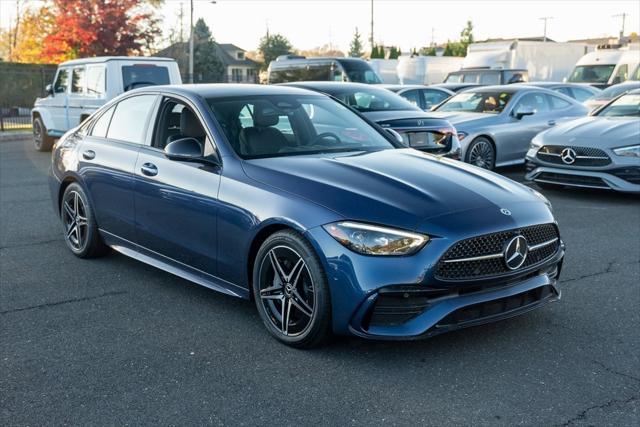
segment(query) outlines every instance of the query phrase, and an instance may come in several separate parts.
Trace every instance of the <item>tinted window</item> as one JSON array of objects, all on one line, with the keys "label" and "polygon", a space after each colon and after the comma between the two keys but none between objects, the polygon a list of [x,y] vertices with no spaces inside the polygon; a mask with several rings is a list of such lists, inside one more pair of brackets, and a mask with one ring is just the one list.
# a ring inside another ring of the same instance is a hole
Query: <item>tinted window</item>
[{"label": "tinted window", "polygon": [[610,64],[612,65],[598,65],[576,66],[572,74],[568,80],[570,82],[575,82],[607,83],[616,65]]},{"label": "tinted window", "polygon": [[142,95],[132,97],[124,100],[117,104],[108,132],[108,138],[139,144],[143,144],[146,128],[146,123],[156,99],[156,95]]},{"label": "tinted window", "polygon": [[65,68],[59,70],[57,76],[56,80],[54,84],[54,89],[55,93],[62,93],[66,92],[68,86],[69,74],[69,70]]},{"label": "tinted window", "polygon": [[525,94],[519,101],[515,111],[522,110],[533,110],[537,113],[543,113],[549,111],[549,106],[545,94],[536,92]]},{"label": "tinted window", "polygon": [[570,97],[574,97],[574,95],[568,87],[559,87],[552,89],[553,90],[560,93]]},{"label": "tinted window", "polygon": [[478,75],[476,74],[465,74],[463,77],[462,81],[465,83],[477,83],[478,81]]},{"label": "tinted window", "polygon": [[420,107],[419,92],[418,90],[411,90],[409,91],[403,92],[403,93],[399,95],[401,96],[416,107]]},{"label": "tinted window", "polygon": [[285,96],[261,96],[227,99],[212,99],[208,101],[227,138],[234,149],[239,155],[245,158],[267,157],[336,152],[369,151],[394,148],[393,144],[350,110],[341,104],[325,97],[284,95]]},{"label": "tinted window", "polygon": [[628,78],[628,66],[625,64],[619,66],[617,72],[616,70],[616,75],[613,82],[614,84],[622,82],[627,80]]},{"label": "tinted window", "polygon": [[106,68],[103,66],[87,66],[87,92],[89,95],[100,96],[104,94],[106,90],[105,81],[106,83]]},{"label": "tinted window", "polygon": [[551,105],[551,109],[554,110],[564,109],[570,107],[571,103],[556,96],[549,95],[548,97],[550,101]]},{"label": "tinted window", "polygon": [[333,92],[331,94],[348,105],[362,112],[385,111],[392,111],[415,110],[419,109],[401,97],[384,89],[372,89],[370,90],[358,90],[347,92],[341,92],[337,93]]},{"label": "tinted window", "polygon": [[500,81],[498,73],[484,73],[480,75],[480,84],[487,85],[495,85],[500,84]]},{"label": "tinted window", "polygon": [[379,84],[383,82],[380,79],[370,66],[364,61],[341,61],[342,68],[344,69],[349,81],[353,82],[357,82],[371,84]]},{"label": "tinted window", "polygon": [[449,74],[445,80],[445,83],[459,83],[462,81],[461,78],[462,76],[459,74]]},{"label": "tinted window", "polygon": [[573,98],[580,102],[583,102],[593,97],[594,95],[593,93],[587,90],[579,88],[572,88],[573,96]]},{"label": "tinted window", "polygon": [[436,90],[427,90],[422,91],[424,98],[425,109],[429,109],[434,106],[440,103],[450,96],[445,92],[440,91]]},{"label": "tinted window", "polygon": [[170,83],[168,68],[163,66],[158,66],[150,64],[136,64],[138,65],[124,66],[122,68],[123,82],[123,87],[125,91],[131,90],[135,88],[154,85],[161,85]]},{"label": "tinted window", "polygon": [[114,111],[115,107],[111,107],[96,120],[94,125],[91,131],[91,136],[102,137],[106,137],[110,121]]},{"label": "tinted window", "polygon": [[85,84],[85,67],[74,67],[72,73],[72,78],[71,93],[83,93]]},{"label": "tinted window", "polygon": [[521,82],[526,82],[529,80],[528,77],[528,73],[525,71],[504,71],[504,82],[508,84],[516,83]]},{"label": "tinted window", "polygon": [[439,107],[437,111],[453,112],[458,111],[498,114],[502,112],[509,102],[512,96],[512,92],[502,91],[464,91],[452,97]]}]

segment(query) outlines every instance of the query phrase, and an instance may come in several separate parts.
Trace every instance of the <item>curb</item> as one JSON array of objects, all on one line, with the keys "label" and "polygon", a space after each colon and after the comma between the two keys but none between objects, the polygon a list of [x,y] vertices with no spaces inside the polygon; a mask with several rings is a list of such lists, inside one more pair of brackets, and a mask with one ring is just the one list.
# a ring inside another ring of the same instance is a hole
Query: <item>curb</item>
[{"label": "curb", "polygon": [[0,132],[0,142],[17,141],[22,141],[29,140],[33,137],[31,132]]}]

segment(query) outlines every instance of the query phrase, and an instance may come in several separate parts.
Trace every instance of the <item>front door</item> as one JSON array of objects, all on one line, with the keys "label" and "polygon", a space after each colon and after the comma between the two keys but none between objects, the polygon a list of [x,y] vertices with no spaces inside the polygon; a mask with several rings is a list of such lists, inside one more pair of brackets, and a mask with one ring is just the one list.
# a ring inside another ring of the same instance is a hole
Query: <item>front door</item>
[{"label": "front door", "polygon": [[[552,115],[550,113],[550,107],[546,94],[541,92],[530,92],[523,95],[515,104],[511,112],[511,123],[509,143],[504,145],[502,152],[501,160],[507,162],[516,162],[524,159],[532,139],[539,133],[553,125]],[[533,115],[523,116],[520,120],[515,117],[515,112],[525,110],[534,111]]]},{"label": "front door", "polygon": [[54,130],[60,132],[64,132],[70,128],[68,117],[68,93],[71,81],[71,68],[67,67],[63,67],[58,69],[53,86],[53,94],[48,101],[48,105],[50,109],[53,125],[49,130]]},{"label": "front door", "polygon": [[135,168],[135,202],[137,243],[144,248],[162,256],[181,263],[211,275],[216,275],[217,238],[216,227],[218,208],[218,191],[220,183],[220,168],[207,162],[187,162],[168,159],[163,153],[164,146],[171,141],[183,138],[194,138],[202,143],[204,156],[213,151],[213,145],[206,135],[202,123],[190,107],[177,100],[166,98],[159,108],[153,137],[150,144],[141,148]]}]

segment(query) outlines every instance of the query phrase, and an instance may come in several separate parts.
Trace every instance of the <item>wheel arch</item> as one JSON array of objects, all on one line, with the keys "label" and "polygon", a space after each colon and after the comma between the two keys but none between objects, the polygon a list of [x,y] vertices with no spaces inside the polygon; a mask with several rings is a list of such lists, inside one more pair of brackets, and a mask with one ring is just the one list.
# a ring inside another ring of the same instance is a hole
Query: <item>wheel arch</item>
[{"label": "wheel arch", "polygon": [[37,108],[31,109],[31,117],[32,125],[36,118],[41,118],[41,120],[47,131],[48,130],[53,128],[53,120],[50,113],[45,109]]},{"label": "wheel arch", "polygon": [[475,135],[467,147],[466,151],[465,149],[464,158],[466,163],[469,151],[469,148],[477,139],[482,138],[487,139],[491,144],[494,150],[495,155],[497,161],[497,146],[495,141],[495,137],[489,133],[480,133],[482,134]]}]

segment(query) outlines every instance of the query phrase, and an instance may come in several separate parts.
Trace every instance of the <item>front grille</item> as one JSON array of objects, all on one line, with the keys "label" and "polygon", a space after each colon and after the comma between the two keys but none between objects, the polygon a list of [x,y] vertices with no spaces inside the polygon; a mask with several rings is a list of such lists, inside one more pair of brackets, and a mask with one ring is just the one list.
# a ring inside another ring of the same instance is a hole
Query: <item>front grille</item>
[{"label": "front grille", "polygon": [[622,168],[613,170],[608,172],[619,178],[636,185],[640,184],[640,168],[636,168],[630,167],[632,168]]},{"label": "front grille", "polygon": [[[611,163],[611,160],[607,154],[601,149],[589,147],[565,146],[543,146],[538,150],[537,157],[544,162],[561,165],[574,167],[577,166],[605,166]],[[577,156],[574,162],[569,164],[564,162],[561,157],[561,152],[567,148],[573,149]]]},{"label": "front grille", "polygon": [[610,188],[601,178],[589,176],[572,175],[559,173],[543,172],[534,178],[534,181],[543,181],[561,184],[591,187],[598,188],[608,189]]},{"label": "front grille", "polygon": [[527,308],[545,299],[557,295],[552,286],[548,285],[527,291],[522,293],[507,297],[493,300],[464,307],[451,313],[437,323],[436,327],[450,327],[463,326],[470,323],[481,323],[483,320]]},{"label": "front grille", "polygon": [[[439,261],[436,270],[436,277],[443,280],[466,280],[501,276],[513,272],[506,265],[502,255],[505,245],[515,236],[521,234],[526,238],[529,248],[549,242],[550,243],[529,251],[524,263],[518,270],[526,269],[534,266],[548,259],[555,254],[560,244],[557,227],[553,224],[542,224],[539,225],[489,234],[460,241],[452,246]],[[484,259],[466,260],[466,259],[484,257]]]}]

